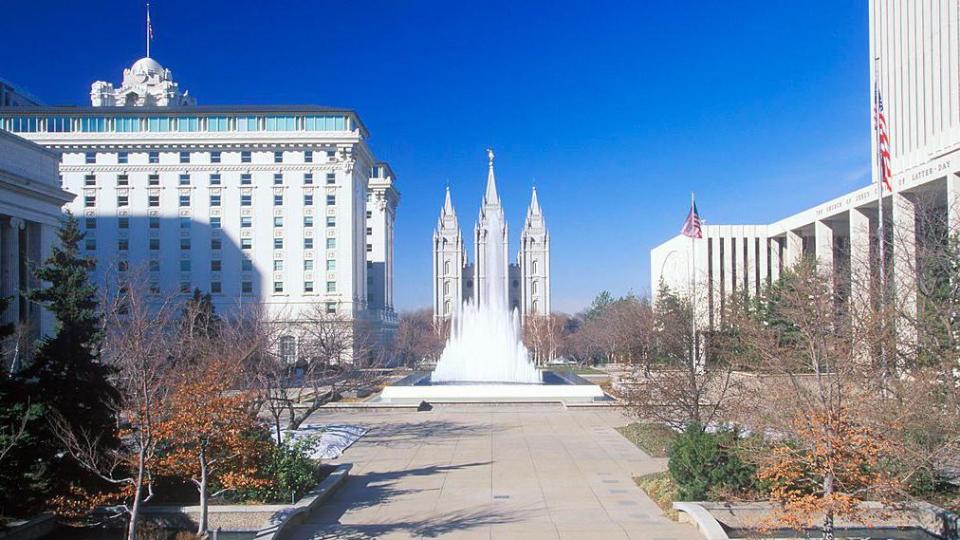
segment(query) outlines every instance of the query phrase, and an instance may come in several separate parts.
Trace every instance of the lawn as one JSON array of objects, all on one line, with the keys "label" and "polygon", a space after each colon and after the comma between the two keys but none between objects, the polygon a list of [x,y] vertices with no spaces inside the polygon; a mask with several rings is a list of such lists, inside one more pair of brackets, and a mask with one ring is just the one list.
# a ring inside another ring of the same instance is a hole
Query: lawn
[{"label": "lawn", "polygon": [[605,375],[606,373],[600,370],[587,366],[579,366],[571,364],[558,364],[556,365],[549,365],[544,368],[548,370],[561,373],[572,373],[576,375]]},{"label": "lawn", "polygon": [[678,497],[678,489],[668,471],[664,471],[637,477],[633,477],[634,481],[664,512],[670,519],[678,520],[678,513],[672,508],[672,504]]},{"label": "lawn", "polygon": [[634,422],[626,426],[616,428],[618,432],[646,453],[652,457],[662,458],[667,457],[669,447],[678,434],[668,427],[659,424],[641,423]]}]

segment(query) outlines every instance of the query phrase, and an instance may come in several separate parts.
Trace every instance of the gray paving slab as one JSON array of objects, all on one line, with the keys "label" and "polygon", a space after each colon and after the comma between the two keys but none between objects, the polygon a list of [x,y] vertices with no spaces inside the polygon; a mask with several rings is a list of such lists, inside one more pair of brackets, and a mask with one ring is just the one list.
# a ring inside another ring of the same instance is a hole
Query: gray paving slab
[{"label": "gray paving slab", "polygon": [[347,483],[321,508],[291,534],[296,540],[336,538],[353,539],[379,538],[538,539],[598,538],[695,540],[700,537],[691,526],[670,521],[632,481],[633,476],[665,469],[663,460],[654,460],[625,440],[613,428],[629,422],[618,411],[499,406],[487,408],[437,408],[431,411],[349,412],[322,412],[310,421],[366,425],[371,431],[335,461],[355,464]]}]

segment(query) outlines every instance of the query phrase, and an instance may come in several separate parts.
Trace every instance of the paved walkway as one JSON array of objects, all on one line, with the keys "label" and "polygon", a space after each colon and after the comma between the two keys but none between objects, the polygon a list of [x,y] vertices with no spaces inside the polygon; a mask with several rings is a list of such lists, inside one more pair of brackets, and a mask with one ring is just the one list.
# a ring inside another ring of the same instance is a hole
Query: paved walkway
[{"label": "paved walkway", "polygon": [[671,522],[634,483],[630,477],[665,469],[664,460],[652,459],[612,429],[628,421],[614,410],[567,411],[560,407],[493,407],[439,408],[428,412],[320,413],[312,421],[362,424],[372,430],[337,461],[355,463],[349,479],[322,509],[316,512],[292,536],[297,539],[425,538],[620,539],[667,540],[700,538],[692,526]]}]

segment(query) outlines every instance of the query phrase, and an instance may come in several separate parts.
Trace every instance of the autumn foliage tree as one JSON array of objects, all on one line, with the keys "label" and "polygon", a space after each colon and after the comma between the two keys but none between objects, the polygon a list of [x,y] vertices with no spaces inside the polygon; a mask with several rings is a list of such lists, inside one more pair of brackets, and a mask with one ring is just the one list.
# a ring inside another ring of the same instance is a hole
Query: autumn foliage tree
[{"label": "autumn foliage tree", "polygon": [[198,528],[198,535],[205,535],[208,530],[208,500],[228,490],[265,485],[270,482],[258,475],[258,465],[271,447],[245,393],[232,391],[230,377],[224,376],[233,370],[225,361],[210,359],[193,370],[179,373],[172,387],[170,398],[170,413],[158,429],[158,436],[162,442],[162,455],[159,461],[159,468],[169,474],[191,480],[198,490],[201,510]]}]

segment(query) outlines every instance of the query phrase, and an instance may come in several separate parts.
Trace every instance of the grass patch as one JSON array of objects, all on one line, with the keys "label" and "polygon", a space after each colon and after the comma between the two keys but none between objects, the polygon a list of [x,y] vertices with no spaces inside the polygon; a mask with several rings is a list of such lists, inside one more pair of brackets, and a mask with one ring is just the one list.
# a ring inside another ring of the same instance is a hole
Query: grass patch
[{"label": "grass patch", "polygon": [[603,375],[607,373],[592,367],[563,364],[556,365],[547,365],[544,369],[560,373],[572,373],[576,375]]},{"label": "grass patch", "polygon": [[663,458],[667,457],[669,448],[673,441],[678,435],[668,427],[659,424],[639,423],[635,422],[626,426],[615,428],[618,432],[642,450],[652,457]]},{"label": "grass patch", "polygon": [[672,503],[677,500],[679,494],[679,490],[668,471],[664,471],[633,478],[636,485],[642,489],[657,505],[667,516],[674,520],[678,520],[678,512],[672,508]]}]

